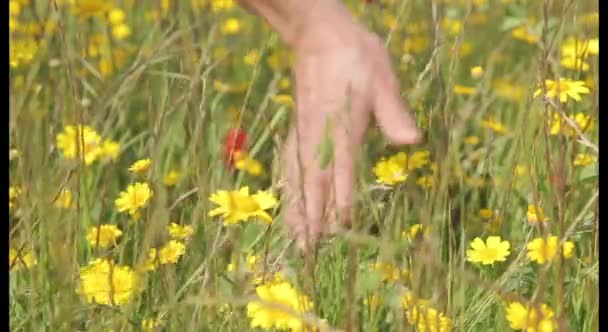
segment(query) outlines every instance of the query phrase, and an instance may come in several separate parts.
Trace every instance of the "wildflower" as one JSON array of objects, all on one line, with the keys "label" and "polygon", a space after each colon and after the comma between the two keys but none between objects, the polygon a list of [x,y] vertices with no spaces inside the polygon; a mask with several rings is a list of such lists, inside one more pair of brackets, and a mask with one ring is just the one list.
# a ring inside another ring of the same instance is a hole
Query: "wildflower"
[{"label": "wildflower", "polygon": [[96,161],[100,153],[100,148],[101,138],[97,132],[92,128],[88,126],[73,126],[69,125],[64,128],[64,131],[58,134],[56,138],[57,146],[62,152],[65,158],[70,159],[77,159],[79,149],[84,156],[85,165],[89,165]]},{"label": "wildflower", "polygon": [[120,145],[118,142],[111,140],[106,140],[102,142],[100,154],[105,157],[107,157],[111,160],[116,160],[118,157],[120,153]]},{"label": "wildflower", "polygon": [[480,140],[481,139],[477,136],[473,136],[475,135],[471,136],[468,136],[463,139],[464,143],[468,145],[475,145],[479,144]]},{"label": "wildflower", "polygon": [[433,175],[422,175],[424,176],[420,176],[416,181],[416,185],[417,184],[423,188],[423,189],[427,189],[432,188],[435,182],[435,177],[434,179]]},{"label": "wildflower", "polygon": [[229,18],[225,21],[224,21],[220,28],[221,32],[226,35],[231,35],[236,34],[240,31],[241,27],[241,24],[238,18]]},{"label": "wildflower", "polygon": [[364,300],[364,304],[369,307],[373,311],[377,309],[382,303],[383,302],[383,298],[377,294],[372,294],[371,296],[367,296]]},{"label": "wildflower", "polygon": [[410,171],[416,169],[420,169],[427,165],[430,161],[429,156],[430,158],[430,153],[427,149],[422,151],[417,151],[413,153],[409,157],[407,161],[407,169]]},{"label": "wildflower", "polygon": [[526,42],[530,44],[533,44],[537,42],[537,37],[525,26],[521,26],[511,31],[511,32],[512,37],[518,40]]},{"label": "wildflower", "polygon": [[[568,98],[572,98],[576,101],[581,101],[581,94],[587,94],[591,91],[585,85],[584,81],[574,81],[566,78],[562,78],[557,81],[546,79],[545,84],[547,91],[545,97],[551,99],[557,97],[559,97],[560,102],[564,103],[567,102]],[[538,88],[534,93],[534,97],[536,97],[542,93],[542,88]]]},{"label": "wildflower", "polygon": [[484,265],[490,265],[498,261],[500,262],[505,261],[510,252],[510,243],[507,241],[501,241],[500,236],[489,236],[485,242],[479,237],[476,238],[470,243],[471,249],[467,250],[467,260],[473,263],[480,263]]},{"label": "wildflower", "polygon": [[401,275],[399,268],[389,263],[378,262],[371,265],[371,271],[375,271],[380,273],[383,281],[389,282],[393,282],[398,281]]},{"label": "wildflower", "polygon": [[[561,133],[568,137],[573,137],[577,135],[577,133],[570,123],[567,123],[558,113],[554,113],[550,123],[550,135],[557,135]],[[579,130],[583,132],[590,129],[593,125],[591,117],[583,112],[579,112],[572,117],[570,116],[568,117],[571,121],[575,123]]]},{"label": "wildflower", "polygon": [[120,193],[118,198],[115,200],[115,204],[119,212],[123,212],[127,211],[132,216],[137,216],[139,209],[145,207],[150,199],[153,195],[153,192],[147,183],[138,182],[128,186],[126,190]]},{"label": "wildflower", "polygon": [[278,283],[269,283],[256,287],[256,293],[260,300],[250,302],[247,306],[247,315],[251,320],[250,324],[251,328],[259,327],[265,329],[270,329],[272,328],[281,329],[302,330],[306,325],[299,316],[306,313],[312,309],[314,305],[305,295],[301,294],[287,282],[282,282]]},{"label": "wildflower", "polygon": [[170,235],[172,239],[179,240],[185,240],[189,238],[193,233],[193,227],[188,225],[181,226],[178,224],[174,223],[170,223],[168,227],[168,230]]},{"label": "wildflower", "polygon": [[9,189],[9,209],[12,209],[14,202],[15,199],[20,196],[22,192],[21,188],[20,188],[16,186],[10,186]]},{"label": "wildflower", "polygon": [[475,79],[478,79],[482,77],[483,75],[483,68],[480,66],[474,66],[476,67],[472,67],[470,71],[471,76]]},{"label": "wildflower", "polygon": [[148,258],[145,264],[145,267],[148,271],[156,269],[160,265],[164,265],[173,263],[177,263],[179,259],[185,252],[185,246],[183,243],[176,240],[171,240],[163,246],[158,250],[155,248],[151,248],[148,254]]},{"label": "wildflower", "polygon": [[106,224],[102,224],[102,225],[90,227],[89,231],[87,235],[87,241],[91,247],[108,248],[116,245],[117,239],[121,237],[123,233],[116,225]]},{"label": "wildflower", "polygon": [[119,24],[113,27],[112,30],[112,35],[118,40],[122,40],[128,37],[131,33],[131,29],[128,25],[123,23],[124,24]]},{"label": "wildflower", "polygon": [[181,178],[181,173],[177,171],[173,170],[172,169],[163,179],[163,183],[167,186],[173,186],[177,184]]},{"label": "wildflower", "polygon": [[452,330],[452,320],[442,312],[441,312],[436,309],[429,306],[429,300],[415,299],[409,291],[405,295],[402,301],[404,308],[406,311],[406,317],[409,324],[416,326],[418,331],[431,332],[448,332]]},{"label": "wildflower", "polygon": [[258,161],[250,157],[246,152],[242,151],[237,151],[235,154],[235,168],[241,170],[245,171],[253,176],[258,176],[262,174],[264,169],[262,164]]},{"label": "wildflower", "polygon": [[29,38],[22,38],[24,39],[11,40],[9,50],[9,65],[14,68],[16,68],[30,64],[33,60],[39,49],[39,45],[36,40]]},{"label": "wildflower", "polygon": [[[538,263],[539,264],[544,264],[554,259],[559,249],[559,238],[556,236],[550,236],[546,238],[537,238],[533,240],[528,243],[527,248],[527,255],[530,260]],[[570,241],[566,241],[562,246],[561,250],[564,258],[570,258],[572,255],[574,247],[574,243]]]},{"label": "wildflower", "polygon": [[244,149],[247,143],[247,135],[245,131],[239,128],[234,128],[229,132],[224,141],[223,150],[223,155],[224,161],[227,166],[234,167],[235,157],[235,153]]},{"label": "wildflower", "polygon": [[589,64],[582,59],[582,58],[575,56],[565,56],[560,60],[560,64],[565,68],[575,70],[580,70],[583,72],[585,72],[589,70]]},{"label": "wildflower", "polygon": [[9,248],[9,270],[17,271],[23,268],[27,269],[37,264],[37,260],[33,252],[25,249],[20,250],[13,248]]},{"label": "wildflower", "polygon": [[562,43],[561,48],[561,55],[564,57],[571,57],[578,58],[582,60],[589,54],[594,55],[599,55],[599,40],[598,38],[587,40],[577,40],[573,38],[568,38]]},{"label": "wildflower", "polygon": [[481,209],[480,208],[479,215],[480,217],[484,219],[490,219],[493,215],[493,211],[489,209],[485,208]]},{"label": "wildflower", "polygon": [[407,231],[402,232],[402,238],[406,238],[410,241],[413,241],[419,237],[420,235],[428,233],[428,229],[421,224],[412,224]]},{"label": "wildflower", "polygon": [[404,182],[407,179],[408,175],[405,168],[406,167],[407,157],[405,153],[401,152],[393,156],[388,159],[382,157],[376,164],[373,170],[377,178],[376,182],[388,185],[393,185]]},{"label": "wildflower", "polygon": [[66,189],[62,189],[59,193],[57,197],[54,202],[54,206],[58,208],[67,209],[71,208],[72,206],[72,192]]},{"label": "wildflower", "polygon": [[487,119],[482,121],[481,123],[482,127],[489,129],[496,134],[504,134],[508,131],[502,123],[491,118]]},{"label": "wildflower", "polygon": [[132,166],[128,169],[133,173],[138,174],[140,175],[144,173],[150,168],[151,164],[151,159],[149,158],[145,158],[147,159],[142,159],[137,161],[131,165]]},{"label": "wildflower", "polygon": [[144,332],[153,332],[162,325],[162,321],[157,319],[143,319],[141,323],[141,330]]},{"label": "wildflower", "polygon": [[80,269],[80,283],[76,291],[80,295],[85,297],[88,303],[94,303],[104,305],[123,305],[129,303],[136,291],[140,290],[140,281],[137,275],[130,267],[117,265],[112,261],[108,259],[98,258],[91,262],[86,266]]},{"label": "wildflower", "polygon": [[511,328],[515,330],[522,330],[528,332],[551,332],[557,329],[557,323],[554,318],[554,312],[545,304],[540,305],[540,311],[533,306],[527,304],[525,305],[519,302],[513,302],[507,305],[507,320]]},{"label": "wildflower", "polygon": [[540,222],[545,223],[549,221],[549,220],[545,215],[543,210],[539,206],[538,208],[533,204],[529,204],[527,210],[527,221],[530,225],[534,225]]},{"label": "wildflower", "polygon": [[273,95],[272,100],[277,104],[286,106],[290,107],[294,107],[295,103],[291,95],[287,94],[278,94],[274,96]]},{"label": "wildflower", "polygon": [[455,94],[460,95],[473,95],[477,92],[476,88],[459,85],[455,85],[453,90]]},{"label": "wildflower", "polygon": [[598,158],[595,156],[585,153],[578,153],[575,157],[575,158],[573,162],[573,166],[581,166],[581,167],[590,165],[597,162]]},{"label": "wildflower", "polygon": [[108,18],[109,22],[113,25],[117,25],[123,23],[126,17],[125,13],[122,9],[118,8],[113,8],[109,13]]},{"label": "wildflower", "polygon": [[234,7],[234,1],[232,0],[212,0],[211,3],[211,8],[213,12],[216,12],[230,9]]},{"label": "wildflower", "polygon": [[235,224],[243,222],[252,217],[259,217],[266,222],[272,222],[272,217],[265,211],[275,207],[279,204],[276,199],[271,193],[262,191],[252,195],[249,194],[249,188],[246,186],[239,190],[231,191],[220,190],[210,196],[210,200],[220,206],[208,212],[210,217],[221,215],[225,225]]},{"label": "wildflower", "polygon": [[111,4],[108,2],[99,1],[95,0],[75,0],[73,6],[73,14],[80,17],[82,19],[87,19],[91,17],[98,16],[102,16],[111,9]]},{"label": "wildflower", "polygon": [[252,49],[245,55],[243,59],[246,64],[251,65],[255,65],[259,62],[260,56],[260,54],[258,50],[256,49]]}]

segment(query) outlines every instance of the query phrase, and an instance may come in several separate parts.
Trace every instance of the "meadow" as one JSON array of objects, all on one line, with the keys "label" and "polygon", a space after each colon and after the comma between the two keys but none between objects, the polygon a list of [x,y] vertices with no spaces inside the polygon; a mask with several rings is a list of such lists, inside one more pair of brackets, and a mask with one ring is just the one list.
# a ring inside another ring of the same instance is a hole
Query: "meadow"
[{"label": "meadow", "polygon": [[422,144],[404,147],[389,146],[375,125],[370,128],[357,169],[357,202],[352,229],[324,239],[312,258],[304,259],[294,247],[284,226],[281,195],[283,158],[281,152],[294,110],[292,54],[268,25],[230,0],[97,1],[93,0],[10,0],[9,171],[9,319],[11,331],[250,331],[599,331],[598,176],[598,3],[590,0],[530,1],[519,0],[347,1],[354,15],[385,40],[405,98],[425,136]]}]

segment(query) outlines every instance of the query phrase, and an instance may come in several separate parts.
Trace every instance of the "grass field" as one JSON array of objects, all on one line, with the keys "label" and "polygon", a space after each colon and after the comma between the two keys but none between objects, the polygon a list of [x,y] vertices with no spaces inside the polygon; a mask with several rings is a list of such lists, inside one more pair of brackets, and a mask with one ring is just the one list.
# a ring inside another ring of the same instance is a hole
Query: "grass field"
[{"label": "grass field", "polygon": [[[10,0],[10,218],[10,325],[12,331],[244,331],[256,330],[389,331],[598,331],[599,287],[598,224],[598,2],[590,1],[445,0],[441,1],[349,1],[354,14],[387,42],[403,93],[425,135],[423,145],[390,147],[375,126],[370,128],[357,174],[357,206],[352,230],[324,240],[313,259],[305,260],[290,243],[281,214],[281,151],[294,109],[293,82],[289,69],[293,57],[267,25],[229,0],[154,1]],[[225,151],[238,149],[233,164],[225,163]]]}]

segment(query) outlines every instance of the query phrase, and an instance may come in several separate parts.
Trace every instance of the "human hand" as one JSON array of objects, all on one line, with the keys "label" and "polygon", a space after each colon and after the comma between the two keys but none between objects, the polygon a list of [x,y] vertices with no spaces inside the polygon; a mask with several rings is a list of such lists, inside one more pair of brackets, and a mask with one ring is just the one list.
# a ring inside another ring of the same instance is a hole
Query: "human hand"
[{"label": "human hand", "polygon": [[[392,70],[389,56],[381,40],[354,20],[345,6],[338,2],[328,1],[317,1],[306,21],[300,23],[292,33],[292,38],[289,43],[295,53],[296,109],[294,120],[285,148],[285,159],[287,164],[285,194],[287,199],[285,219],[291,234],[300,249],[306,251],[317,242],[325,226],[332,228],[350,225],[350,212],[354,202],[354,176],[358,150],[362,144],[372,113],[386,138],[394,144],[414,144],[420,141],[421,135],[400,96],[397,79]],[[327,149],[329,144],[333,144],[333,156],[326,166],[319,149]]]}]

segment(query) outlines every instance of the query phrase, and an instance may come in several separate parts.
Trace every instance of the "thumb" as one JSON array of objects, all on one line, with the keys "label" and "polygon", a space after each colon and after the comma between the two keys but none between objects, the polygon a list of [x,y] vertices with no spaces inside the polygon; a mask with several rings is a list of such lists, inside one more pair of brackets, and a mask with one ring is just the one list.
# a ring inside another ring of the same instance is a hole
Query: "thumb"
[{"label": "thumb", "polygon": [[421,141],[421,134],[415,123],[414,119],[411,115],[408,108],[400,98],[397,80],[387,64],[383,64],[375,76],[374,89],[372,98],[373,110],[376,120],[385,137],[394,144],[415,144]]}]

